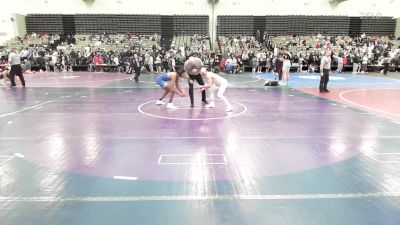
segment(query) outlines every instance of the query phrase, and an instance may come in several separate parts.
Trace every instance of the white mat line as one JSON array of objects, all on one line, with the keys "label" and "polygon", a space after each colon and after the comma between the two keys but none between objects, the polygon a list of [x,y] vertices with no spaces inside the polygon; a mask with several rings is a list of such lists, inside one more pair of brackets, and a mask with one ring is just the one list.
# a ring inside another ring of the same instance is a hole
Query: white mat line
[{"label": "white mat line", "polygon": [[6,160],[2,161],[0,161],[0,167],[1,167],[16,157],[17,156],[1,156],[0,158],[6,158]]},{"label": "white mat line", "polygon": [[16,114],[20,112],[26,111],[40,106],[45,105],[54,101],[48,101],[40,104],[39,104],[29,107],[24,108],[20,110],[9,113],[3,114],[0,115],[0,118],[7,117],[5,116],[10,116]]},{"label": "white mat line", "polygon": [[[332,136],[328,137],[322,136],[299,136],[293,137],[287,136],[289,137],[273,136],[243,136],[245,137],[236,136],[233,138],[238,139],[314,139],[318,138],[323,139],[350,139],[354,138],[367,139],[400,139],[400,136],[393,136]],[[157,137],[141,137],[133,136],[129,137],[113,136],[101,136],[101,138],[106,139],[219,139],[223,140],[228,138],[227,137],[209,136],[200,136],[193,137],[181,136],[175,137],[171,136]],[[49,137],[0,137],[0,140],[35,140],[40,139],[47,140]],[[90,136],[80,137],[52,137],[51,139],[77,139],[96,138],[100,137]]]},{"label": "white mat line", "polygon": [[151,201],[174,201],[213,200],[332,200],[363,199],[385,197],[400,197],[400,192],[374,192],[372,193],[347,193],[325,194],[298,194],[276,195],[171,195],[149,196],[117,196],[103,197],[99,196],[89,197],[0,197],[0,202],[72,202],[128,202]]}]

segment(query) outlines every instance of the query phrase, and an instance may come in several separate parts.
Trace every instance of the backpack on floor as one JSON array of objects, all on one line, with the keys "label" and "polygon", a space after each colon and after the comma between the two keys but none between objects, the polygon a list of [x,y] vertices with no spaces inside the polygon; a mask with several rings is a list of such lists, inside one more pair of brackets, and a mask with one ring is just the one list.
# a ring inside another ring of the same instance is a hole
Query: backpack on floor
[{"label": "backpack on floor", "polygon": [[266,81],[264,84],[264,86],[278,86],[279,82],[278,84],[278,81]]}]

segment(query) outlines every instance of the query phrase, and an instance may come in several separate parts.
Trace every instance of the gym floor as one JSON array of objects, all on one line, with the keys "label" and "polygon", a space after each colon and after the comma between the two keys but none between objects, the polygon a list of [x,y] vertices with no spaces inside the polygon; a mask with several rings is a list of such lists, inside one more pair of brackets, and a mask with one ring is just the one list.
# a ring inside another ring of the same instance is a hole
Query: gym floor
[{"label": "gym floor", "polygon": [[288,86],[263,87],[264,79],[274,79],[272,74],[259,74],[223,75],[230,83],[225,95],[232,103],[234,111],[227,114],[222,101],[217,101],[214,109],[205,108],[200,101],[200,92],[195,90],[196,107],[190,108],[189,97],[176,97],[174,103],[179,109],[172,110],[154,104],[163,92],[154,82],[156,75],[142,74],[139,83],[132,82],[127,74],[75,72],[71,73],[39,73],[26,75],[27,88],[0,88],[0,225],[7,225],[190,225],[308,225],[312,224],[331,225],[345,224],[360,225],[399,225],[400,217],[400,81],[378,74],[372,75],[333,74],[328,85],[331,92],[320,94],[318,90],[319,74],[293,73]]}]

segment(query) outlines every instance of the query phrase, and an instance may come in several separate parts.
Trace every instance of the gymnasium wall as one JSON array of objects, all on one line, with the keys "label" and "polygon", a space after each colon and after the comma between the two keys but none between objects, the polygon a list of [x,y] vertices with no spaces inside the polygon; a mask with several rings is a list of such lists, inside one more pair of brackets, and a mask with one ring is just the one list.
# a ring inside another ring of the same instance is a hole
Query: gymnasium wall
[{"label": "gymnasium wall", "polygon": [[14,22],[11,21],[12,15],[11,13],[0,13],[0,45],[11,38],[15,36],[17,33],[14,28]]},{"label": "gymnasium wall", "polygon": [[396,21],[396,27],[395,34],[396,38],[400,38],[400,18],[398,18],[396,19],[397,23]]},{"label": "gymnasium wall", "polygon": [[325,15],[348,16],[382,16],[399,17],[400,13],[398,9],[400,8],[400,1],[396,0],[348,0],[336,5],[329,2],[332,0],[220,0],[216,7],[216,13],[220,15],[301,15]]},{"label": "gymnasium wall", "polygon": [[251,15],[255,16],[268,15],[330,15],[379,17],[381,16],[400,17],[400,0],[348,0],[336,5],[329,2],[333,0],[219,0],[219,3],[215,5],[214,14],[214,18],[211,18],[212,10],[207,0],[96,0],[92,1],[74,0],[5,0],[2,4],[2,9],[8,9],[0,14],[0,43],[18,34],[18,31],[10,20],[11,16],[16,13],[25,15],[30,14],[46,13],[51,14],[85,14],[150,14],[171,15],[175,14],[182,15],[210,15],[210,28],[213,21],[216,25],[217,16],[222,15]]},{"label": "gymnasium wall", "polygon": [[[333,0],[220,0],[215,9],[215,15],[316,15],[333,15],[356,16],[362,16],[366,15],[373,16],[388,16],[399,17],[400,0],[347,0],[337,5],[330,3]],[[165,15],[180,14],[198,14],[203,15],[211,12],[210,5],[206,0],[95,0],[91,1],[75,0],[9,0],[9,9],[15,13],[27,14],[44,13],[63,13],[67,14],[82,13],[143,14],[161,14]]]},{"label": "gymnasium wall", "polygon": [[74,0],[4,0],[6,5],[1,8],[7,8],[8,12],[0,13],[0,44],[18,35],[18,30],[14,28],[15,23],[10,20],[12,13],[26,14],[138,14],[183,15],[211,15],[211,8],[207,0],[130,0],[96,0],[92,1]]}]

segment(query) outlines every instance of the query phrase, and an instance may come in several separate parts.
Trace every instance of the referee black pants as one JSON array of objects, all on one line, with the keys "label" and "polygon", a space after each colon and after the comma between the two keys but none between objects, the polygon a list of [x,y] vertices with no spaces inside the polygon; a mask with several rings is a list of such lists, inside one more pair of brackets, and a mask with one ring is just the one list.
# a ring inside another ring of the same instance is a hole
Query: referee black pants
[{"label": "referee black pants", "polygon": [[137,68],[134,70],[135,74],[134,79],[137,83],[138,81],[138,79],[140,75],[141,69],[142,68]]},{"label": "referee black pants", "polygon": [[386,74],[387,76],[387,72],[389,71],[389,63],[384,63],[384,72],[383,70],[385,76]]},{"label": "referee black pants", "polygon": [[319,90],[320,92],[327,91],[327,85],[329,81],[329,71],[331,71],[327,69],[323,69],[323,76],[321,76]]},{"label": "referee black pants", "polygon": [[15,76],[18,76],[21,81],[23,87],[24,85],[25,87],[25,82],[24,77],[22,72],[22,68],[21,65],[12,65],[8,76],[11,83],[11,86],[16,86],[15,80]]},{"label": "referee black pants", "polygon": [[[198,75],[189,75],[190,79],[192,80],[196,80],[199,85],[204,85],[204,82],[201,75],[200,74]],[[191,85],[189,81],[189,92],[190,97],[191,105],[194,105],[193,87],[193,85],[192,83]],[[206,102],[206,95],[205,91],[202,91],[202,101],[205,102]]]}]

